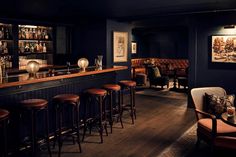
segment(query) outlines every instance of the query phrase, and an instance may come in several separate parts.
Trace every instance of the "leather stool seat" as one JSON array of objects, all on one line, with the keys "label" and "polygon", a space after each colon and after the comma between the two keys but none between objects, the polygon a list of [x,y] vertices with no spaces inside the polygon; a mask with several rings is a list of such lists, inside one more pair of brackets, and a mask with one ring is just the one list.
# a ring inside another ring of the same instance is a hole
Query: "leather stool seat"
[{"label": "leather stool seat", "polygon": [[85,91],[85,92],[91,95],[104,96],[107,94],[107,91],[103,89],[92,88]]},{"label": "leather stool seat", "polygon": [[121,88],[119,85],[115,84],[106,84],[102,87],[107,90],[119,91]]},{"label": "leather stool seat", "polygon": [[78,102],[80,98],[78,95],[72,94],[59,94],[61,95],[57,95],[53,97],[53,101],[56,103],[60,103],[61,104],[66,103],[71,104],[75,104],[75,102]]},{"label": "leather stool seat", "polygon": [[9,112],[8,111],[4,109],[0,109],[0,121],[5,119],[8,118],[9,114]]},{"label": "leather stool seat", "polygon": [[24,107],[29,108],[34,108],[38,109],[46,107],[48,105],[48,101],[47,101],[43,99],[25,99],[27,100],[23,100],[19,103]]},{"label": "leather stool seat", "polygon": [[123,81],[119,81],[119,84],[123,86],[131,87],[135,87],[136,86],[136,82],[135,81],[127,80],[121,80]]}]

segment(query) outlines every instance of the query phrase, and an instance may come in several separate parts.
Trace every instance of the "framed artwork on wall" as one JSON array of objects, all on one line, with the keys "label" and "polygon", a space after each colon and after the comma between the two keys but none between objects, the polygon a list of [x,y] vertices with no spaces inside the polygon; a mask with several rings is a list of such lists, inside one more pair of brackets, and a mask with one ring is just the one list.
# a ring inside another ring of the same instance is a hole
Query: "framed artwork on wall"
[{"label": "framed artwork on wall", "polygon": [[212,35],[211,38],[211,62],[216,63],[236,63],[236,35]]},{"label": "framed artwork on wall", "polygon": [[118,32],[114,31],[113,34],[113,61],[116,62],[127,62],[128,58],[128,32]]},{"label": "framed artwork on wall", "polygon": [[131,44],[131,52],[132,54],[136,54],[137,52],[137,42],[134,42],[134,40]]}]

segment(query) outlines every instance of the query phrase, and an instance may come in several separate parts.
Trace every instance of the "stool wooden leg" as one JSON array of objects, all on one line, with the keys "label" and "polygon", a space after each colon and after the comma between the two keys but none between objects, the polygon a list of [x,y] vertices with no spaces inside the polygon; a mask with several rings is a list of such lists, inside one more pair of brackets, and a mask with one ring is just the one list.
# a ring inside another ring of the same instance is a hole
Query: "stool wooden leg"
[{"label": "stool wooden leg", "polygon": [[134,116],[136,120],[136,108],[135,95],[135,89],[136,88],[132,87],[133,97],[133,102]]},{"label": "stool wooden leg", "polygon": [[61,155],[62,141],[61,137],[62,139],[61,135],[62,131],[62,107],[58,107],[60,108],[57,110],[59,110],[58,121],[59,128],[58,137],[58,148],[59,146],[58,155],[60,157]]},{"label": "stool wooden leg", "polygon": [[118,106],[119,118],[122,128],[123,128],[122,114],[121,111],[122,113],[121,102],[121,91],[122,90],[118,91]]},{"label": "stool wooden leg", "polygon": [[32,156],[36,156],[36,152],[35,147],[37,142],[36,141],[36,127],[35,123],[36,119],[35,118],[36,114],[35,116],[35,111],[33,110],[31,110],[31,150]]},{"label": "stool wooden leg", "polygon": [[99,134],[100,132],[101,143],[103,143],[103,132],[102,119],[103,113],[102,115],[103,109],[102,108],[103,104],[102,106],[103,101],[102,103],[102,98],[100,95],[98,99],[100,100],[98,100],[99,104],[99,111],[100,115],[99,120]]},{"label": "stool wooden leg", "polygon": [[7,153],[8,155],[7,150],[7,126],[8,120],[4,120],[3,123],[3,127],[2,125],[3,129],[3,140],[4,138],[3,145],[4,145],[3,152],[3,157],[7,157]]},{"label": "stool wooden leg", "polygon": [[110,119],[109,120],[109,124],[111,129],[111,133],[112,133],[113,121],[113,93],[114,92],[110,91],[110,109],[109,107],[110,111],[109,117]]},{"label": "stool wooden leg", "polygon": [[75,110],[76,118],[75,116],[76,120],[75,118],[76,123],[76,127],[77,131],[76,129],[77,137],[77,144],[78,142],[80,152],[82,152],[80,141],[79,128],[80,130],[79,125],[79,108],[78,103],[76,103]]},{"label": "stool wooden leg", "polygon": [[130,88],[130,102],[131,110],[131,114],[132,124],[134,124],[134,109],[133,106],[134,108],[133,103],[134,103],[133,100],[133,91],[131,86]]},{"label": "stool wooden leg", "polygon": [[48,111],[48,106],[45,110],[45,116],[46,130],[46,136],[47,146],[50,157],[52,156],[50,147],[49,134],[49,124]]}]

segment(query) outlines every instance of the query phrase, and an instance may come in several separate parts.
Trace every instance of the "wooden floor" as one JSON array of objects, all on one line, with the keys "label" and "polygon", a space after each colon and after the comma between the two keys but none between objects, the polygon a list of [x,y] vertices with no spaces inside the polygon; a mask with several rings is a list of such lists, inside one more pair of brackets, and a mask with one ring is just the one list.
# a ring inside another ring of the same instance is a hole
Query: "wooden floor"
[{"label": "wooden floor", "polygon": [[[172,94],[168,96],[168,92],[165,94],[158,95],[158,91],[153,90],[149,89],[145,89],[145,91],[138,91],[136,95],[137,115],[137,119],[132,126],[130,117],[127,114],[124,119],[124,129],[121,128],[120,123],[115,123],[113,133],[108,135],[109,136],[104,135],[104,143],[102,144],[99,143],[100,139],[97,132],[96,132],[91,135],[86,136],[85,140],[82,144],[82,153],[78,153],[79,149],[78,149],[77,145],[73,145],[71,139],[69,139],[64,143],[62,151],[62,157],[73,157],[77,156],[82,157],[108,157],[112,156],[117,157],[155,157],[159,154],[179,137],[190,127],[195,123],[195,116],[193,110],[187,108],[187,96],[184,94],[174,94],[172,91]],[[57,156],[57,147],[51,151],[53,151],[53,156]],[[40,152],[40,156],[47,156],[47,151]],[[154,93],[152,94],[146,94],[148,93]]]}]

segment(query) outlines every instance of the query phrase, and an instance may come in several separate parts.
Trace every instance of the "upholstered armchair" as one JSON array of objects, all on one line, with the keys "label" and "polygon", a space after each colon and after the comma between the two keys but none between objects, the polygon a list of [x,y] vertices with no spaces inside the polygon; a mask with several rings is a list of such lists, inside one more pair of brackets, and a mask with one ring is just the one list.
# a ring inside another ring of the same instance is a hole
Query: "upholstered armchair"
[{"label": "upholstered armchair", "polygon": [[222,97],[226,96],[226,92],[223,88],[219,87],[204,87],[202,88],[194,88],[191,90],[191,94],[194,104],[197,121],[197,145],[199,145],[201,140],[203,140],[209,144],[211,145],[212,151],[214,147],[221,147],[233,149],[236,149],[236,127],[234,127],[225,123],[218,117],[218,118],[214,115],[209,113],[207,109],[206,96],[205,96],[207,92],[208,96],[213,94]]},{"label": "upholstered armchair", "polygon": [[148,77],[150,84],[150,88],[152,85],[157,86],[157,85],[161,86],[162,89],[163,87],[163,86],[167,85],[167,88],[169,88],[169,77],[167,76],[162,76],[161,71],[159,68],[160,67],[154,66],[148,66],[147,69],[148,73]]}]

